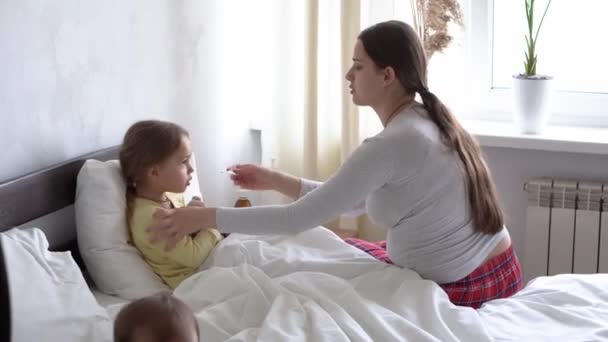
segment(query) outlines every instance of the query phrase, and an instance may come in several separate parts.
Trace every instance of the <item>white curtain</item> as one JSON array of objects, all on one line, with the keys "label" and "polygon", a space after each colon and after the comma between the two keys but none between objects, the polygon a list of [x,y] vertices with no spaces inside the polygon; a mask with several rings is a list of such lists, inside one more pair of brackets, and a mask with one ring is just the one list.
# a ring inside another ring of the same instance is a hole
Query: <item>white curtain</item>
[{"label": "white curtain", "polygon": [[[329,177],[360,141],[358,108],[352,104],[344,76],[352,62],[352,50],[360,29],[360,0],[293,0],[283,3],[280,18],[281,35],[278,40],[282,42],[280,61],[277,66],[279,84],[284,85],[278,89],[274,113],[269,113],[260,124],[262,138],[262,163],[267,166],[285,171],[295,175],[322,181]],[[268,203],[288,200],[272,193],[263,194],[262,201]]]},{"label": "white curtain", "polygon": [[296,0],[287,2],[283,6],[281,15],[283,36],[279,38],[283,43],[278,72],[280,83],[284,85],[278,91],[276,112],[266,116],[265,122],[260,123],[262,138],[262,161],[264,165],[316,180],[324,180],[334,172],[345,158],[359,144],[359,117],[357,108],[352,103],[344,75],[351,64],[352,50],[360,29],[359,0]]}]

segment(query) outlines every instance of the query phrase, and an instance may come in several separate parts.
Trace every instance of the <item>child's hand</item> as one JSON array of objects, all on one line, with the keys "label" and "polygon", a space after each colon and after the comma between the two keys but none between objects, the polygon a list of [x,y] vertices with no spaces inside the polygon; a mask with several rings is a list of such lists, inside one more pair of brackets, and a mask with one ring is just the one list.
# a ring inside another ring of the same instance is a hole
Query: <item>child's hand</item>
[{"label": "child's hand", "polygon": [[191,200],[188,204],[187,207],[206,207],[205,203],[203,202],[201,198],[197,196],[193,196]]}]

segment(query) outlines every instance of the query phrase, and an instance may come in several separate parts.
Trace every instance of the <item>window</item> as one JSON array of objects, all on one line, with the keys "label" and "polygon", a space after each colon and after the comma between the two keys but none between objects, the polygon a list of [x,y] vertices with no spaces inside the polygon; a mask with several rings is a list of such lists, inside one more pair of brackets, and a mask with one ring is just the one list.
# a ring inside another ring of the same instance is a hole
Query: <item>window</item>
[{"label": "window", "polygon": [[[512,121],[512,101],[511,90],[512,76],[522,72],[525,47],[525,21],[524,0],[459,0],[466,16],[464,31],[454,26],[452,43],[444,53],[435,54],[429,62],[429,86],[460,118]],[[553,0],[545,19],[538,41],[537,52],[539,64],[536,72],[553,76],[556,90],[552,102],[552,115],[550,124],[582,126],[599,126],[608,127],[608,44],[604,43],[607,30],[604,16],[608,11],[608,0]],[[362,0],[362,28],[379,21],[395,18],[411,23],[410,0]],[[548,0],[536,0],[537,24]]]},{"label": "window", "polygon": [[[539,36],[537,49],[538,59],[537,73],[555,76],[555,88],[560,91],[608,94],[608,46],[605,42],[606,27],[605,16],[608,11],[608,0],[556,0],[551,3]],[[523,1],[503,0],[494,0],[493,17],[493,51],[492,87],[497,88],[510,88],[511,75],[523,70],[525,21]],[[535,20],[538,25],[547,0],[537,0]]]},{"label": "window", "polygon": [[[554,0],[551,4],[539,37],[537,51],[539,62],[537,72],[554,76],[556,91],[552,103],[551,124],[608,127],[608,46],[604,43],[606,30],[604,15],[608,10],[608,0]],[[497,119],[510,120],[512,75],[523,72],[525,20],[523,0],[468,0],[467,5],[467,45],[469,56],[467,64],[471,80],[470,95],[467,99],[466,107],[470,116],[480,119]],[[537,12],[542,12],[547,0],[537,0]],[[537,24],[543,13],[538,13]]]}]

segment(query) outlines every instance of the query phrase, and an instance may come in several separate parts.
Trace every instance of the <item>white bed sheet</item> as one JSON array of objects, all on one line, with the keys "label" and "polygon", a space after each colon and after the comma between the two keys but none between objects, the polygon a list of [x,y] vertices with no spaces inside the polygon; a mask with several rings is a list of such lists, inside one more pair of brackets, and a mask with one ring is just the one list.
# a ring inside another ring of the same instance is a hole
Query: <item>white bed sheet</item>
[{"label": "white bed sheet", "polygon": [[534,281],[513,298],[494,301],[477,310],[452,305],[441,288],[432,282],[423,280],[414,272],[379,262],[357,249],[345,244],[334,234],[321,227],[291,237],[270,236],[258,237],[233,234],[218,247],[203,267],[203,271],[186,280],[176,289],[175,294],[194,308],[201,330],[201,341],[286,341],[488,341],[492,340],[529,341],[563,340],[576,341],[608,341],[608,275],[568,275],[540,278]]},{"label": "white bed sheet", "polygon": [[453,306],[445,294],[435,283],[421,279],[416,273],[379,262],[361,251],[346,244],[334,234],[323,228],[316,228],[293,237],[277,236],[258,237],[233,234],[219,245],[203,267],[205,270],[184,281],[175,291],[175,295],[190,305],[196,313],[203,341],[396,341],[403,340],[426,341],[487,341],[492,340],[474,309]]},{"label": "white bed sheet", "polygon": [[[608,275],[567,275],[535,279],[514,297],[490,302],[478,310],[452,305],[443,291],[434,283],[422,279],[414,272],[379,262],[359,250],[344,243],[334,234],[323,228],[317,228],[291,237],[274,236],[258,237],[233,234],[217,247],[200,272],[186,280],[175,290],[175,294],[194,309],[201,331],[201,341],[492,341],[543,341],[547,340],[594,341],[608,340]],[[23,260],[22,269],[32,269],[33,265],[42,265],[49,272],[37,270],[36,274],[52,274],[55,279],[65,279],[62,286],[52,283],[42,288],[43,277],[32,287],[31,277],[24,277],[18,285],[22,293],[13,293],[20,304],[18,331],[23,338],[16,341],[28,341],[30,337],[66,336],[63,341],[104,341],[111,341],[111,322],[126,301],[94,291],[95,300],[86,286],[75,263],[66,259],[67,253],[45,253],[46,245],[36,242],[35,260],[27,261],[25,249],[16,249],[14,260]],[[35,302],[41,305],[58,310],[35,310]],[[35,293],[50,301],[41,304]],[[32,316],[24,312],[30,309],[37,313]],[[31,324],[45,329],[30,330]]]},{"label": "white bed sheet", "polygon": [[107,308],[113,305],[119,304],[125,304],[129,302],[130,301],[116,296],[106,294],[94,287],[90,288],[90,289],[97,302],[101,307],[106,308]]},{"label": "white bed sheet", "polygon": [[[200,327],[202,341],[393,341],[405,340],[426,341],[491,341],[476,311],[453,306],[438,286],[432,282],[421,279],[416,273],[379,262],[361,251],[346,244],[333,233],[324,228],[317,228],[294,236],[268,236],[262,237],[233,234],[218,246],[199,272],[182,283],[175,291],[175,295],[189,305],[195,313]],[[113,319],[124,303],[114,303],[106,307],[109,319]],[[104,302],[109,298],[100,296],[97,301]]]},{"label": "white bed sheet", "polygon": [[540,277],[531,281],[518,293],[511,298],[492,301],[483,306],[478,311],[491,336],[498,341],[608,341],[608,274],[578,275],[564,274],[550,277]]}]

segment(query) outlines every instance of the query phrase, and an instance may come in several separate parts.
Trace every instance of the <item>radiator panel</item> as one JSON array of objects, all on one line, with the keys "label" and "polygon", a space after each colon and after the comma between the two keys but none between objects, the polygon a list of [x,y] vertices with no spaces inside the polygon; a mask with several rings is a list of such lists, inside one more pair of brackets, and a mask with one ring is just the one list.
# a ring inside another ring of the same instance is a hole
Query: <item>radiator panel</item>
[{"label": "radiator panel", "polygon": [[571,273],[572,269],[572,256],[574,237],[574,228],[575,216],[574,210],[559,208],[553,208],[551,215],[550,240],[549,257],[549,270],[548,275],[554,275],[564,273]]},{"label": "radiator panel", "polygon": [[608,195],[608,186],[599,182],[592,182],[549,178],[545,177],[528,180],[524,187],[528,194],[528,206],[526,216],[526,232],[524,273],[525,281],[541,276],[568,273],[608,273],[608,215],[603,211]]},{"label": "radiator panel", "polygon": [[[547,275],[548,255],[549,248],[548,244],[549,238],[550,214],[550,208],[546,207],[528,207],[526,217],[526,227],[534,227],[537,229],[528,229],[526,232],[525,256],[526,264],[523,266],[525,271],[525,282],[529,281],[533,277],[528,277],[527,274],[538,275]],[[531,242],[539,242],[537,243],[529,243]]]},{"label": "radiator panel", "polygon": [[549,241],[549,234],[551,214],[551,210],[550,206],[552,195],[551,196],[553,180],[549,179],[535,179],[526,183],[524,188],[528,193],[528,209],[526,215],[526,227],[535,227],[535,229],[526,229],[526,239],[523,270],[524,270],[524,281],[526,282],[536,276],[541,275],[546,275],[548,271]]},{"label": "radiator panel", "polygon": [[574,243],[573,268],[573,273],[584,274],[591,274],[597,272],[598,256],[598,247],[599,233],[600,215],[599,211],[576,210],[576,221]]},{"label": "radiator panel", "polygon": [[599,183],[579,182],[578,188],[574,245],[573,268],[573,273],[584,274],[589,274],[596,273],[598,269],[598,262],[600,231],[600,224],[602,185]]}]

